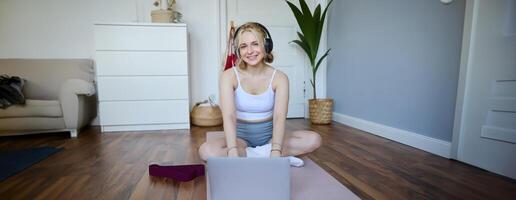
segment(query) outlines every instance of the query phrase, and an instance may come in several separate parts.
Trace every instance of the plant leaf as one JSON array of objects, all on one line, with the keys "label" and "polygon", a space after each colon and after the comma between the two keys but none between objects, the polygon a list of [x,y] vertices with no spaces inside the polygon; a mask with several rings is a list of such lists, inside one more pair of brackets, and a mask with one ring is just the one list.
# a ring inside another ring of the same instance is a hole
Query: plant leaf
[{"label": "plant leaf", "polygon": [[321,19],[324,21],[326,14],[327,10],[333,1],[334,0],[330,0],[330,2],[329,2],[324,10],[324,14],[322,15]]},{"label": "plant leaf", "polygon": [[323,12],[323,13],[320,19],[321,25],[322,26],[318,27],[318,32],[319,32],[318,36],[320,37],[320,35],[321,35],[325,20],[325,19],[327,12],[328,9],[330,5],[333,1],[334,0],[330,0]]},{"label": "plant leaf", "polygon": [[[325,21],[325,19],[328,9],[330,5],[333,1],[334,0],[330,0],[324,10],[322,15],[318,21],[319,22],[317,28],[316,36],[317,38],[321,38],[322,33]],[[317,44],[318,47],[320,41]]]},{"label": "plant leaf", "polygon": [[307,54],[309,58],[311,65],[312,66],[314,66],[316,58],[317,57],[313,56],[317,54],[314,54],[311,48],[307,45],[308,43],[306,37],[300,33],[298,32],[297,34],[301,41],[302,42],[306,44],[307,49],[305,49],[305,51]]},{"label": "plant leaf", "polygon": [[320,19],[321,15],[321,8],[320,4],[318,5],[317,6],[314,12],[313,18],[316,19],[313,21],[318,21]]},{"label": "plant leaf", "polygon": [[313,18],[310,10],[305,0],[299,0],[300,5],[302,13],[303,13],[303,22],[304,30],[302,30],[303,34],[307,39],[308,45],[311,49],[312,55],[311,57],[315,57],[317,53],[317,49],[315,45],[316,41],[315,35],[316,28],[314,22],[314,18]]},{"label": "plant leaf", "polygon": [[[310,53],[310,49],[307,45],[307,44],[299,40],[294,40],[290,42],[293,42],[300,46],[305,52],[306,53],[308,54],[306,55],[310,55],[311,51]],[[313,67],[313,63],[316,63],[313,61],[311,60],[313,59],[309,59]]]},{"label": "plant leaf", "polygon": [[328,49],[325,54],[321,57],[317,63],[316,67],[315,68],[314,73],[316,73],[319,68],[320,65],[324,59],[328,56],[331,49]]},{"label": "plant leaf", "polygon": [[307,45],[301,41],[299,40],[292,40],[294,41],[290,41],[296,44],[302,48],[305,52],[306,53],[311,53],[308,51],[310,51]]},{"label": "plant leaf", "polygon": [[286,1],[293,13],[299,26],[302,31],[303,31],[303,15],[302,13],[295,5],[288,1]]},{"label": "plant leaf", "polygon": [[[320,19],[321,12],[321,8],[320,4],[318,5],[317,5],[316,9],[315,9],[313,17],[314,27],[315,28],[314,33],[316,40],[314,42],[314,47],[317,51],[319,46],[321,34],[319,32],[320,28],[319,27],[325,22],[321,22]],[[318,38],[320,39],[317,40],[317,38]],[[314,53],[317,54],[317,52]]]}]

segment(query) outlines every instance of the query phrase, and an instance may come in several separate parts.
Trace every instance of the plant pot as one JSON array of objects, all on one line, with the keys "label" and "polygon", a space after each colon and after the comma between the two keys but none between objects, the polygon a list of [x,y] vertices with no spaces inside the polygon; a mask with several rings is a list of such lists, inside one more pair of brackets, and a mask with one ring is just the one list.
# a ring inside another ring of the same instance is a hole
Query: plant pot
[{"label": "plant pot", "polygon": [[333,99],[309,99],[309,116],[311,123],[316,124],[330,124],[332,120],[333,108]]},{"label": "plant pot", "polygon": [[161,9],[159,10],[155,10],[151,11],[151,21],[154,23],[168,23],[172,22],[173,18],[173,12],[169,10],[165,10]]},{"label": "plant pot", "polygon": [[223,120],[221,110],[218,105],[212,106],[201,106],[198,105],[194,106],[190,114],[191,118],[191,122],[193,125],[200,126],[218,126],[222,124]]}]

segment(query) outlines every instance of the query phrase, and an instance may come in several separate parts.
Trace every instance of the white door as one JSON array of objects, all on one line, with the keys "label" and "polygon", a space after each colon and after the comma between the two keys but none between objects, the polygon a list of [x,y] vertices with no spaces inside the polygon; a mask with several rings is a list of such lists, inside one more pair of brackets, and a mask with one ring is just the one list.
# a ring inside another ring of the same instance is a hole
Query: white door
[{"label": "white door", "polygon": [[271,65],[276,68],[287,74],[290,81],[290,90],[288,114],[287,115],[289,118],[304,117],[305,102],[304,91],[305,71],[308,66],[304,52],[293,43],[288,42],[297,39],[297,23],[290,9],[285,1],[281,0],[227,0],[227,14],[226,23],[230,25],[230,21],[234,21],[235,25],[237,26],[250,21],[258,22],[266,26],[270,33],[274,44],[273,50],[275,58]]},{"label": "white door", "polygon": [[466,65],[461,69],[465,76],[464,99],[462,105],[462,112],[458,112],[462,119],[459,123],[458,159],[462,161],[496,173],[516,179],[516,0],[504,0],[486,1],[476,0],[469,3],[471,24],[470,49],[465,49],[467,58]]}]

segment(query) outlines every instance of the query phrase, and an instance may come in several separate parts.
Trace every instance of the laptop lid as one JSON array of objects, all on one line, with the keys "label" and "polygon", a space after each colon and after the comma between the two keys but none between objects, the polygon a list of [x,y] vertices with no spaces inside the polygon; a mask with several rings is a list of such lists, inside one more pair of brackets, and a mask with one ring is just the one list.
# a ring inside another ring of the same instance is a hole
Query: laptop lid
[{"label": "laptop lid", "polygon": [[244,199],[249,200],[290,200],[290,166],[287,158],[238,158],[214,157],[207,160],[208,190],[209,199],[214,200],[240,200]]}]

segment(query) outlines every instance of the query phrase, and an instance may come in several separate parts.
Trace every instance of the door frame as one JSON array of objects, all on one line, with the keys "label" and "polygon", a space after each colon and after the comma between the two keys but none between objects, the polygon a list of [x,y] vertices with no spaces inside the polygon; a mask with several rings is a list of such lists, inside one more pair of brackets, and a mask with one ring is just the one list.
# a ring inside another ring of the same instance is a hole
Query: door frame
[{"label": "door frame", "polygon": [[[221,68],[221,66],[226,48],[226,37],[228,34],[227,28],[230,26],[227,22],[227,0],[218,0],[218,4],[217,17],[219,18],[218,22],[218,26],[217,57],[217,62]],[[327,59],[325,59],[320,66],[316,77],[317,81],[316,89],[319,98],[326,98],[327,90]],[[308,58],[305,57],[305,67],[304,88],[306,92],[305,97],[304,105],[305,109],[304,117],[308,118],[309,115],[308,110],[308,99],[310,99],[312,95],[310,81],[310,76],[307,76],[312,73],[310,69]],[[323,27],[323,31],[319,48],[322,49],[327,49],[327,36],[328,16],[325,20],[326,26]],[[327,0],[317,0],[315,3],[307,2],[312,7],[312,4],[320,3],[323,5],[327,5]],[[319,58],[324,52],[320,50],[318,53]],[[217,83],[219,80],[217,78]]]},{"label": "door frame", "polygon": [[472,40],[475,33],[471,31],[477,26],[476,14],[478,7],[478,0],[469,0],[465,2],[465,13],[463,29],[463,34],[461,55],[459,72],[459,76],[457,92],[455,111],[454,121],[452,133],[452,141],[451,150],[450,154],[451,158],[458,160],[461,157],[460,152],[462,148],[463,134],[462,135],[463,125],[463,116],[467,110],[463,110],[467,100],[465,98],[468,79],[468,69],[469,65],[472,61],[470,56],[473,52],[472,46],[475,47],[474,41]]}]

